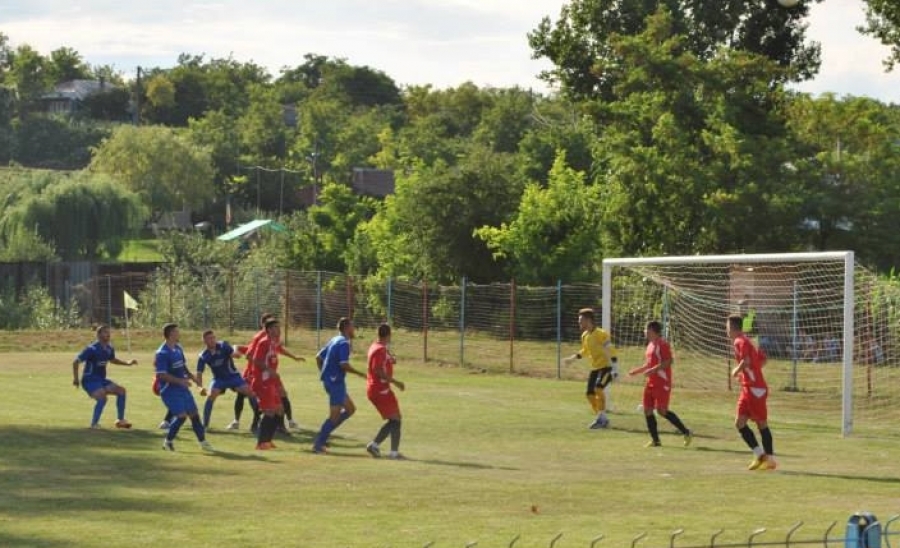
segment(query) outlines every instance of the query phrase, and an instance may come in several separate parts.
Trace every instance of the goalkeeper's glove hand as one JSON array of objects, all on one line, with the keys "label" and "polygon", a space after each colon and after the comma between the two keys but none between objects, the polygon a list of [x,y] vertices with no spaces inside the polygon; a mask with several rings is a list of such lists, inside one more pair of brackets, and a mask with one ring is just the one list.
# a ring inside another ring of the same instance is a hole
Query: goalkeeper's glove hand
[{"label": "goalkeeper's glove hand", "polygon": [[562,363],[567,366],[572,364],[575,360],[576,358],[573,356],[570,356],[563,358]]}]

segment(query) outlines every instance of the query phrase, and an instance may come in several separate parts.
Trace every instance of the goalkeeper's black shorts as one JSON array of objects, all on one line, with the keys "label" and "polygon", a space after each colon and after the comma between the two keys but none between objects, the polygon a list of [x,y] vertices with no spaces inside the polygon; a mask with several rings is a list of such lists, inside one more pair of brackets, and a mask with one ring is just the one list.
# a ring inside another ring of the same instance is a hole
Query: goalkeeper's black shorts
[{"label": "goalkeeper's black shorts", "polygon": [[588,378],[586,394],[591,395],[595,393],[598,389],[602,390],[612,382],[613,378],[612,374],[613,370],[612,367],[604,367],[598,369],[592,370]]}]

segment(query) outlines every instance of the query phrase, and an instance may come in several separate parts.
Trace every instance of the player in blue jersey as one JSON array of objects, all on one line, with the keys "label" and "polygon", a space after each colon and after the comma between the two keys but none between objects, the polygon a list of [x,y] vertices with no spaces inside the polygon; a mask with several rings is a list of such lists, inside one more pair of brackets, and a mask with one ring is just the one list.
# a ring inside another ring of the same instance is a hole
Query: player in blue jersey
[{"label": "player in blue jersey", "polygon": [[[202,334],[205,348],[199,355],[196,370],[197,385],[203,386],[203,372],[208,364],[213,376],[209,389],[209,393],[204,406],[203,421],[204,427],[208,430],[214,403],[218,396],[226,390],[231,389],[243,396],[249,398],[253,408],[257,408],[257,403],[253,393],[246,381],[234,365],[234,358],[241,356],[225,341],[217,341],[213,330],[208,330]],[[205,395],[206,389],[204,388],[200,395]]]},{"label": "player in blue jersey", "polygon": [[171,323],[164,326],[163,331],[165,341],[156,352],[154,365],[159,384],[160,396],[168,410],[174,415],[163,445],[164,450],[174,451],[173,442],[186,419],[190,418],[193,430],[203,450],[212,451],[212,447],[205,438],[205,432],[199,417],[197,407],[190,389],[191,381],[198,382],[196,378],[187,368],[184,352],[179,342],[179,330],[176,324]]},{"label": "player in blue jersey", "polygon": [[351,341],[355,335],[355,331],[352,321],[348,318],[341,318],[336,326],[340,334],[333,337],[317,354],[316,360],[321,372],[320,378],[329,397],[329,416],[323,423],[320,430],[315,439],[312,450],[316,453],[324,453],[326,449],[326,444],[331,433],[352,415],[356,410],[354,402],[347,392],[345,379],[348,372],[366,379],[366,373],[357,370],[350,365]]},{"label": "player in blue jersey", "polygon": [[[80,385],[89,396],[95,400],[95,404],[90,428],[100,428],[99,422],[109,394],[116,394],[117,419],[114,425],[118,428],[128,429],[133,425],[125,419],[126,399],[126,389],[107,378],[107,363],[129,366],[137,365],[137,361],[133,359],[126,362],[117,358],[114,349],[110,343],[111,337],[110,327],[103,325],[96,329],[96,341],[86,347],[78,355],[72,363],[73,373],[73,384],[76,388]],[[80,383],[78,373],[80,363],[85,363]]]}]

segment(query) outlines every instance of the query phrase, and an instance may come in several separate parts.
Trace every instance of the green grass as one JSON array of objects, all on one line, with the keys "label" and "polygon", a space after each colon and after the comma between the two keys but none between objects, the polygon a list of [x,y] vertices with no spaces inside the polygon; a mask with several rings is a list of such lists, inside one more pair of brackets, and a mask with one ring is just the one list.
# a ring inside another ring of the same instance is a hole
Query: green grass
[{"label": "green grass", "polygon": [[[0,348],[14,349],[12,341],[41,352],[5,352],[0,374],[5,390],[0,419],[0,546],[57,547],[160,546],[421,546],[433,540],[436,546],[507,546],[516,535],[523,537],[515,546],[545,546],[562,531],[557,547],[586,546],[599,534],[606,536],[597,546],[628,546],[637,534],[649,532],[639,546],[668,547],[671,530],[685,528],[676,545],[703,544],[717,529],[725,529],[717,543],[743,542],[756,527],[769,528],[757,541],[779,541],[797,520],[805,523],[794,539],[819,538],[832,521],[840,522],[831,537],[840,538],[848,515],[864,508],[884,519],[900,511],[897,437],[856,437],[844,439],[796,394],[775,392],[771,402],[771,421],[781,468],[775,472],[747,472],[748,451],[732,428],[733,393],[678,390],[671,405],[698,435],[687,450],[664,423],[663,448],[647,449],[644,418],[635,411],[641,388],[635,379],[615,387],[613,429],[590,432],[582,381],[499,375],[401,358],[397,373],[409,388],[400,397],[404,418],[403,451],[415,460],[398,462],[368,458],[363,447],[382,423],[364,396],[363,381],[352,377],[347,383],[360,411],[338,431],[329,456],[308,453],[311,437],[326,414],[326,402],[311,364],[282,363],[296,418],[306,428],[291,439],[280,440],[276,452],[256,453],[249,432],[211,431],[210,440],[220,452],[210,455],[201,453],[188,427],[180,432],[174,455],[160,450],[162,434],[155,428],[165,410],[150,391],[152,351],[157,343],[152,333],[136,332],[128,355],[122,334],[114,334],[120,357],[137,357],[138,367],[111,367],[111,377],[129,388],[128,415],[136,427],[133,431],[87,430],[92,402],[71,384],[71,359],[88,339],[66,331],[58,334],[17,333],[0,337]],[[221,427],[231,419],[232,395],[218,400],[212,425]],[[183,334],[190,356],[196,348],[197,333]],[[116,410],[111,400],[104,414],[104,425],[111,426]],[[363,365],[364,344],[355,347],[355,364]],[[308,337],[291,344],[309,355]]]},{"label": "green grass", "polygon": [[113,258],[114,261],[125,262],[159,262],[164,260],[159,251],[159,241],[155,239],[135,239],[124,241],[122,250],[117,257]]}]

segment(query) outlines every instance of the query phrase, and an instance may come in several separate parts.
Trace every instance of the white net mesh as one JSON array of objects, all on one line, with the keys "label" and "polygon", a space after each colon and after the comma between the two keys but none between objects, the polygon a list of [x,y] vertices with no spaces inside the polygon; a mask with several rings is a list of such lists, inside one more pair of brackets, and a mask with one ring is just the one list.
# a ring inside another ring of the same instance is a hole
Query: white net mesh
[{"label": "white net mesh", "polygon": [[[739,388],[731,379],[732,351],[724,329],[725,318],[733,313],[743,315],[745,330],[768,357],[765,373],[775,401],[787,410],[796,410],[801,417],[807,414],[827,427],[841,428],[844,322],[844,259],[823,258],[815,261],[745,261],[736,256],[733,262],[686,262],[682,264],[652,264],[652,259],[642,259],[643,263],[612,266],[611,328],[615,342],[627,354],[641,352],[645,343],[642,333],[645,322],[652,319],[661,320],[676,353],[676,385],[689,390],[725,392]],[[853,391],[852,419],[854,432],[876,431],[888,416],[900,417],[900,399],[895,388],[900,377],[900,360],[894,351],[897,340],[897,288],[858,266],[855,270],[854,338],[852,351]]]}]

